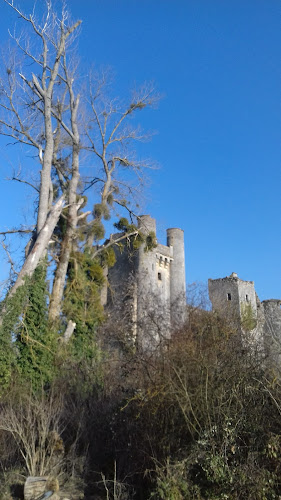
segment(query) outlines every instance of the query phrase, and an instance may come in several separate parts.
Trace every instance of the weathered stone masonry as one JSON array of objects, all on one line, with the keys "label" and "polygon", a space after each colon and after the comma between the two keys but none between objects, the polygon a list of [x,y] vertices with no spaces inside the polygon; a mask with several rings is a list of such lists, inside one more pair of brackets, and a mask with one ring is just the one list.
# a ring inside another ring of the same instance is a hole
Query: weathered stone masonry
[{"label": "weathered stone masonry", "polygon": [[281,300],[275,299],[260,301],[256,293],[253,281],[244,281],[239,278],[236,273],[232,273],[230,276],[223,278],[213,280],[209,278],[209,294],[213,309],[218,311],[221,314],[230,319],[239,320],[243,331],[243,316],[250,305],[252,317],[254,321],[251,333],[252,340],[256,342],[276,366],[281,366]]},{"label": "weathered stone masonry", "polygon": [[[113,307],[116,311],[112,317],[124,317],[124,324],[129,331],[127,336],[141,348],[157,348],[161,343],[170,337],[172,332],[184,323],[186,311],[186,296],[184,234],[183,230],[178,228],[169,228],[167,232],[167,245],[158,244],[154,249],[146,252],[144,243],[139,250],[133,252],[125,245],[122,250],[115,246],[116,263],[108,272],[107,278],[108,286],[103,290],[102,299],[108,310]],[[213,309],[241,324],[242,334],[245,317],[252,341],[281,366],[281,300],[273,299],[260,302],[255,290],[254,282],[241,280],[235,272],[224,278],[209,280],[209,294]],[[148,215],[144,215],[139,218],[139,229],[143,234],[156,233],[156,221]]]},{"label": "weathered stone masonry", "polygon": [[[139,346],[146,348],[157,347],[161,342],[170,337],[172,330],[183,323],[186,306],[185,262],[184,245],[184,232],[178,228],[169,228],[167,232],[167,245],[158,244],[155,248],[146,252],[143,244],[138,251],[132,252],[125,248],[120,251],[116,248],[116,264],[109,270],[108,275],[109,290],[106,300],[108,307],[114,307],[126,314],[131,323],[131,334],[136,340]],[[146,235],[152,232],[156,234],[156,221],[148,215],[142,215],[139,220],[139,230]]]}]

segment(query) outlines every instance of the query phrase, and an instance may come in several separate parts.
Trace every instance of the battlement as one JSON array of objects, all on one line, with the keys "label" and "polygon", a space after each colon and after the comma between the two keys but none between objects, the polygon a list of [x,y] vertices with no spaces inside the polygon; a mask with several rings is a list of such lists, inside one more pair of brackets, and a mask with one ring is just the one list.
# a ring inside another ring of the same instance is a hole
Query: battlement
[{"label": "battlement", "polygon": [[281,299],[267,299],[263,301],[262,300],[262,304],[268,305],[272,305],[278,307],[280,307],[281,305]]},{"label": "battlement", "polygon": [[[156,347],[164,340],[170,337],[172,330],[182,325],[185,319],[186,307],[184,232],[179,228],[167,228],[167,244],[157,243],[155,247],[149,251],[145,251],[145,243],[139,249],[133,251],[126,247],[121,249],[115,245],[116,263],[108,272],[108,283],[109,297],[105,294],[104,305],[118,305],[120,313],[126,309],[131,321],[133,335],[138,345],[145,349]],[[261,303],[255,291],[254,281],[243,280],[233,271],[229,276],[208,280],[209,296],[214,310],[241,325],[241,331],[246,328],[252,332],[254,340],[258,343],[264,342],[268,351],[281,363],[281,299],[272,299],[266,300]],[[139,230],[145,234],[156,233],[156,221],[149,215],[142,215],[139,219],[138,224]],[[113,235],[111,239],[115,239],[117,235]]]},{"label": "battlement", "polygon": [[251,335],[255,346],[259,348],[271,362],[274,365],[280,368],[281,362],[281,299],[271,299],[260,301],[255,291],[254,282],[241,280],[235,272],[230,275],[226,277],[208,281],[209,287],[209,294],[213,309],[229,319],[233,319],[236,325],[240,326],[242,337],[246,333]]},{"label": "battlement", "polygon": [[[184,238],[184,231],[178,228],[168,228],[167,233],[167,245],[157,243],[156,247],[146,252],[144,244],[132,253],[127,249],[120,250],[115,247],[116,263],[108,272],[108,279],[110,296],[106,303],[112,303],[118,299],[120,310],[129,304],[129,313],[131,317],[132,329],[139,345],[146,349],[157,346],[161,342],[170,337],[172,329],[179,326],[185,320],[186,298]],[[138,221],[138,229],[145,234],[156,233],[156,221],[149,215],[141,215]]]},{"label": "battlement", "polygon": [[217,311],[222,315],[238,324],[239,322],[242,326],[246,318],[249,326],[250,322],[253,326],[253,330],[256,325],[258,314],[258,307],[255,289],[253,281],[244,281],[238,277],[237,273],[233,273],[229,276],[222,278],[213,280],[211,279],[208,280],[209,296],[212,303],[213,309]]},{"label": "battlement", "polygon": [[166,257],[170,259],[174,258],[173,257],[173,247],[169,247],[165,245],[161,244],[157,244],[156,251],[156,253],[162,256],[162,257]]},{"label": "battlement", "polygon": [[209,279],[209,282],[238,282],[236,283],[241,282],[246,283],[250,285],[254,285],[254,282],[252,281],[247,281],[243,280],[238,277],[237,273],[233,272],[232,271],[231,275],[227,276],[223,278],[211,279]]}]

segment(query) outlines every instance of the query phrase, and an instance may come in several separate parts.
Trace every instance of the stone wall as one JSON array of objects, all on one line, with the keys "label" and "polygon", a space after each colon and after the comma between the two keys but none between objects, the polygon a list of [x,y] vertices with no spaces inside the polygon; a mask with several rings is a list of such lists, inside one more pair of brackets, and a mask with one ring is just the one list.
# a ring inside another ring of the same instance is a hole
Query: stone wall
[{"label": "stone wall", "polygon": [[[159,244],[150,251],[146,251],[144,243],[137,251],[132,252],[127,247],[121,251],[116,248],[116,263],[108,273],[108,295],[107,304],[110,308],[118,303],[120,308],[124,310],[130,305],[131,328],[138,343],[138,346],[147,349],[152,347],[156,348],[171,335],[171,328],[183,322],[186,303],[185,290],[185,263],[183,230],[177,229],[167,229],[167,245]],[[145,234],[152,232],[156,233],[156,221],[147,214],[139,218],[139,229]],[[130,301],[127,300],[131,293]]]},{"label": "stone wall", "polygon": [[237,319],[240,315],[239,291],[238,288],[238,279],[237,274],[233,273],[229,277],[221,278],[213,280],[211,279],[208,280],[209,297],[212,303],[213,309],[217,311],[222,315],[230,319],[232,318]]},{"label": "stone wall", "polygon": [[251,307],[252,312],[255,319],[257,318],[257,306],[255,289],[253,281],[244,281],[239,278],[236,273],[232,273],[230,276],[223,278],[213,280],[209,279],[208,283],[209,287],[209,296],[214,309],[225,315],[241,318],[247,306]]},{"label": "stone wall", "polygon": [[241,334],[251,342],[261,352],[277,367],[281,368],[281,300],[276,299],[266,300],[261,303],[256,293],[253,281],[244,281],[238,278],[237,273],[232,273],[230,276],[214,280],[209,279],[209,294],[213,309],[218,311],[222,315],[237,322],[241,329]]},{"label": "stone wall", "polygon": [[280,370],[281,366],[281,300],[275,299],[270,299],[262,302],[262,306],[264,321],[264,325],[263,330],[264,334],[265,350],[266,354],[274,361],[274,365]]}]

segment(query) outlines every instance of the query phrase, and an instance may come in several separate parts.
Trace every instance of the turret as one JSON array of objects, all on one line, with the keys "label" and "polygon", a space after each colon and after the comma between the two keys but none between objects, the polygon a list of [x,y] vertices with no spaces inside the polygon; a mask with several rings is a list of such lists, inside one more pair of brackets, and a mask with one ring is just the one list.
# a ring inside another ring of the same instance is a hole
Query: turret
[{"label": "turret", "polygon": [[170,276],[170,291],[171,313],[171,321],[173,326],[178,326],[182,324],[185,318],[186,302],[186,293],[185,270],[184,230],[177,228],[169,228],[167,231],[167,246],[171,248],[173,258],[171,263]]},{"label": "turret", "polygon": [[212,303],[213,309],[219,311],[221,315],[223,315],[237,321],[239,320],[243,322],[243,317],[251,312],[254,321],[257,319],[257,303],[255,289],[253,281],[244,281],[240,279],[236,273],[232,273],[230,276],[213,280],[211,279],[208,280],[209,290],[209,296]]},{"label": "turret", "polygon": [[149,215],[142,215],[141,217],[140,215],[138,222],[138,226],[139,230],[145,234],[150,234],[148,233],[152,232],[156,234],[156,220]]}]

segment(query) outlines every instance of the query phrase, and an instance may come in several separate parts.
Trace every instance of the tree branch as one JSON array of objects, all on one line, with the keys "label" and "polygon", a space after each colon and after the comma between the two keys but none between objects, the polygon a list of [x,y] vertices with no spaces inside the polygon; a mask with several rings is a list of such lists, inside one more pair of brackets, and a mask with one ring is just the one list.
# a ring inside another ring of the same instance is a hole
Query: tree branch
[{"label": "tree branch", "polygon": [[[4,242],[5,241],[0,241],[1,245],[6,253],[9,263],[11,267],[11,271],[15,274],[18,275],[18,274],[15,269],[15,265],[10,253],[8,247]],[[0,234],[4,234],[2,233],[0,233]]]},{"label": "tree branch", "polygon": [[16,181],[27,185],[31,187],[36,191],[39,193],[40,191],[38,188],[29,182],[13,176],[12,178],[7,178],[7,180]]},{"label": "tree branch", "polygon": [[35,230],[33,229],[14,229],[12,230],[2,231],[1,230],[0,235],[15,234],[26,234],[31,233]]},{"label": "tree branch", "polygon": [[135,231],[128,233],[123,234],[123,235],[116,239],[110,239],[109,242],[104,245],[103,245],[93,252],[93,258],[100,253],[110,247],[114,245],[116,245],[120,242],[126,239],[129,240],[129,238],[133,236],[137,236],[139,234],[139,230],[135,230]]}]

